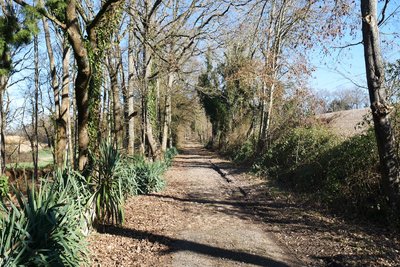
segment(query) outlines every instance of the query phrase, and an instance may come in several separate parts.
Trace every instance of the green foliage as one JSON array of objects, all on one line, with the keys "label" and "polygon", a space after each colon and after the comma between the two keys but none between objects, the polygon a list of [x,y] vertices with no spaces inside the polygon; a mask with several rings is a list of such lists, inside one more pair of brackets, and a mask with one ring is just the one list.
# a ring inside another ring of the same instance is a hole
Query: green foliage
[{"label": "green foliage", "polygon": [[116,175],[121,179],[121,183],[122,191],[124,197],[130,196],[134,196],[139,194],[138,184],[135,166],[136,165],[132,164],[132,159],[123,159],[117,171]]},{"label": "green foliage", "polygon": [[237,45],[233,45],[226,50],[224,61],[215,68],[213,68],[209,53],[206,59],[207,66],[206,71],[199,76],[198,83],[199,88],[198,93],[200,101],[212,126],[212,145],[218,145],[219,148],[225,146],[232,140],[228,140],[229,135],[234,131],[233,123],[242,123],[247,119],[246,115],[254,109],[252,102],[254,94],[253,89],[248,83],[242,72],[246,71],[247,66],[249,59],[244,46]]},{"label": "green foliage", "polygon": [[17,209],[13,203],[10,203],[10,208],[5,207],[1,202],[0,205],[0,266],[19,266],[23,264],[22,255],[25,251],[26,247],[25,239],[29,236],[26,230],[26,219],[23,214]]},{"label": "green foliage", "polygon": [[309,183],[319,183],[320,179],[320,174],[323,170],[323,164],[321,164],[322,155],[339,143],[338,138],[333,136],[329,131],[321,127],[312,127],[308,128],[295,128],[272,145],[268,151],[263,156],[253,167],[256,172],[260,171],[265,173],[269,176],[274,177],[296,189],[301,190],[313,189],[309,187]]},{"label": "green foliage", "polygon": [[82,216],[82,211],[71,195],[76,184],[72,181],[67,183],[57,179],[53,182],[47,181],[41,182],[38,189],[33,182],[31,186],[27,185],[27,189],[26,195],[20,189],[14,188],[14,193],[18,202],[18,206],[14,206],[11,201],[8,203],[9,209],[3,206],[3,211],[1,235],[4,246],[1,251],[2,261],[9,263],[1,266],[78,266],[84,264],[87,256],[86,244],[81,230]]},{"label": "green foliage", "polygon": [[165,182],[162,176],[166,170],[167,166],[165,162],[160,161],[150,162],[147,161],[143,158],[136,158],[131,164],[135,171],[136,175],[136,179],[138,187],[138,194],[147,194],[160,191],[165,187]]},{"label": "green foliage", "polygon": [[266,174],[281,185],[292,190],[313,195],[334,210],[349,214],[367,217],[371,219],[384,220],[388,214],[387,203],[383,196],[378,167],[379,161],[374,133],[371,129],[365,134],[355,136],[347,140],[342,141],[324,129],[319,127],[299,128],[295,129],[275,143],[267,153],[253,166],[255,171]]},{"label": "green foliage", "polygon": [[65,21],[65,11],[67,6],[67,2],[62,0],[47,0],[45,3],[45,5],[51,14],[52,14],[59,20],[63,22]]},{"label": "green foliage", "polygon": [[178,150],[174,147],[170,148],[168,148],[165,153],[164,157],[164,161],[168,168],[169,167],[172,165],[173,158],[177,155],[178,155]]},{"label": "green foliage", "polygon": [[242,144],[232,152],[228,154],[234,155],[233,156],[232,159],[236,162],[243,162],[250,159],[254,154],[254,145],[252,141],[250,140],[248,140]]},{"label": "green foliage", "polygon": [[92,197],[95,204],[96,214],[96,221],[100,224],[122,224],[124,219],[123,204],[124,200],[120,177],[117,175],[121,162],[121,156],[117,149],[114,148],[111,142],[102,142],[99,147],[99,154],[97,159],[95,159],[95,171],[91,178],[91,183],[93,195]]},{"label": "green foliage", "polygon": [[9,189],[8,177],[4,175],[3,175],[1,176],[0,177],[0,200],[8,195]]},{"label": "green foliage", "polygon": [[21,46],[29,43],[33,35],[38,33],[37,21],[38,15],[33,9],[29,7],[22,8],[22,14],[17,15],[12,11],[10,10],[6,13],[0,16],[0,75],[7,75],[11,70],[11,61],[10,50]]}]

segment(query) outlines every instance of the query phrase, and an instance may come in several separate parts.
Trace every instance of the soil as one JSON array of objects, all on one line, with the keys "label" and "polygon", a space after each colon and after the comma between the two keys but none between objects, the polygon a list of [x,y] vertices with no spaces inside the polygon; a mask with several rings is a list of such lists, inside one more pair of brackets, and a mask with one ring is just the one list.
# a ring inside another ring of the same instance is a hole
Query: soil
[{"label": "soil", "polygon": [[353,225],[331,216],[307,209],[302,205],[294,203],[290,196],[277,193],[268,186],[265,181],[248,174],[228,161],[220,159],[213,153],[203,149],[198,145],[193,143],[187,145],[166,174],[167,186],[163,192],[130,198],[125,203],[126,221],[122,227],[106,227],[103,233],[95,232],[88,237],[92,266],[328,266],[397,266],[400,262],[400,242],[398,236],[391,231],[370,226]]}]

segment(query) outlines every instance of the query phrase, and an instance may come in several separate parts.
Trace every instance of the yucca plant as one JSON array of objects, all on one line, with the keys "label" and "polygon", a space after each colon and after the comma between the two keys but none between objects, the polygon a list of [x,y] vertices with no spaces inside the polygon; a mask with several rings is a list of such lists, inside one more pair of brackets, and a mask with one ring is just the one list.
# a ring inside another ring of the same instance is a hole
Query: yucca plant
[{"label": "yucca plant", "polygon": [[124,219],[123,204],[124,201],[120,178],[117,174],[121,158],[119,151],[113,146],[111,142],[103,142],[100,144],[98,157],[94,159],[95,163],[95,171],[92,176],[90,182],[93,192],[92,198],[95,206],[96,222],[101,225],[110,224],[122,224]]},{"label": "yucca plant", "polygon": [[116,175],[120,178],[121,182],[122,192],[125,197],[130,196],[134,196],[139,194],[137,178],[135,166],[127,159],[123,159],[117,168],[116,173]]},{"label": "yucca plant", "polygon": [[19,208],[26,219],[26,231],[28,236],[23,242],[25,247],[24,252],[20,255],[24,266],[79,266],[85,263],[85,259],[87,256],[86,244],[81,229],[82,215],[82,211],[68,192],[72,191],[70,183],[60,187],[60,183],[45,181],[40,183],[38,189],[33,182],[28,188],[26,197],[20,190],[14,188],[14,192],[19,204]]},{"label": "yucca plant", "polygon": [[0,178],[0,200],[7,196],[9,192],[9,186],[8,177],[5,175],[1,175]]},{"label": "yucca plant", "polygon": [[139,193],[144,194],[148,194],[152,192],[157,192],[162,190],[165,186],[165,182],[161,175],[165,172],[167,167],[165,163],[160,161],[148,162],[144,160],[139,160],[134,163],[134,166],[136,173],[138,188]]},{"label": "yucca plant", "polygon": [[26,249],[26,245],[25,241],[29,235],[26,230],[27,223],[25,218],[21,212],[10,202],[10,208],[5,207],[2,203],[0,206],[0,266],[17,266],[22,265],[22,256]]},{"label": "yucca plant", "polygon": [[178,150],[174,147],[172,147],[167,149],[164,155],[164,160],[167,166],[170,167],[172,164],[173,159],[177,154],[178,156]]}]

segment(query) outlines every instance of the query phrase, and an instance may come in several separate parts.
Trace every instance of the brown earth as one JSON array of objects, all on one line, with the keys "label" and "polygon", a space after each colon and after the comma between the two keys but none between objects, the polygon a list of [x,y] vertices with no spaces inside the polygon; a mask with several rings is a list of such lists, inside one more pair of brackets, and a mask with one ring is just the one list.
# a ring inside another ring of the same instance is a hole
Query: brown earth
[{"label": "brown earth", "polygon": [[369,226],[356,226],[330,216],[308,209],[303,205],[294,203],[292,197],[275,192],[263,180],[247,175],[239,168],[194,144],[189,144],[176,159],[172,168],[166,173],[167,187],[163,192],[146,196],[139,196],[128,199],[125,205],[126,221],[123,227],[112,227],[105,229],[104,233],[92,233],[89,238],[92,266],[397,266],[400,261],[400,243],[398,236],[387,230]]}]

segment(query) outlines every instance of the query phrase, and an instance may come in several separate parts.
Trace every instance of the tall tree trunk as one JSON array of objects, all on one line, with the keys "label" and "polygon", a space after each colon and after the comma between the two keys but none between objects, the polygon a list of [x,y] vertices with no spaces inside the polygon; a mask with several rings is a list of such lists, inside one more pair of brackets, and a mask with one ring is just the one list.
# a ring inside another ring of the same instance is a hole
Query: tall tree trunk
[{"label": "tall tree trunk", "polygon": [[122,111],[120,99],[120,93],[118,81],[118,65],[119,59],[114,53],[112,56],[113,58],[109,57],[109,71],[111,87],[112,96],[113,116],[113,126],[114,140],[117,147],[120,147],[122,144],[122,136],[123,132],[122,119]]},{"label": "tall tree trunk", "polygon": [[7,84],[7,79],[5,75],[0,75],[0,175],[3,175],[5,170],[6,164],[6,159],[5,140],[5,136],[4,132],[6,124],[6,113],[4,109],[4,95]]},{"label": "tall tree trunk", "polygon": [[150,79],[152,67],[152,60],[150,55],[148,55],[149,51],[148,47],[145,52],[145,58],[148,59],[144,62],[148,62],[146,67],[145,65],[144,86],[144,126],[146,139],[148,143],[152,157],[155,160],[160,159],[161,155],[160,147],[159,146],[157,141],[154,137],[153,128],[149,114],[149,98],[150,96],[149,91]]},{"label": "tall tree trunk", "polygon": [[38,116],[39,108],[38,104],[39,100],[39,54],[38,41],[38,37],[36,34],[34,37],[34,63],[35,71],[34,75],[35,87],[34,96],[33,121],[33,138],[32,146],[33,150],[32,152],[34,168],[34,178],[37,179],[38,177]]},{"label": "tall tree trunk", "polygon": [[70,68],[69,70],[71,52],[70,48],[64,39],[63,48],[63,68],[62,87],[61,100],[59,120],[58,126],[59,128],[58,132],[59,144],[59,150],[62,155],[64,163],[66,158],[65,155],[69,155],[69,159],[72,167],[73,165],[74,157],[72,151],[71,131],[70,106],[69,92],[70,82]]},{"label": "tall tree trunk", "polygon": [[46,18],[44,16],[42,19],[43,27],[45,35],[45,39],[50,66],[51,84],[53,90],[53,94],[55,106],[55,140],[54,144],[55,150],[55,162],[58,167],[61,168],[63,167],[64,163],[65,140],[62,140],[62,136],[63,129],[59,129],[63,127],[60,123],[60,103],[59,88],[59,84],[56,69],[54,56],[51,41],[49,26]]},{"label": "tall tree trunk", "polygon": [[[134,56],[134,46],[135,48],[134,38],[135,38],[133,30],[134,20],[131,16],[130,21],[129,39],[128,44],[128,88],[127,92],[128,118],[127,128],[128,140],[128,154],[133,155],[134,153],[135,131],[135,119],[133,115],[134,111],[134,89],[135,85],[134,80],[135,75]],[[131,10],[133,15],[134,1],[131,1]]]},{"label": "tall tree trunk", "polygon": [[168,86],[166,91],[165,100],[164,122],[163,128],[162,143],[161,149],[164,153],[166,151],[168,143],[168,139],[170,131],[171,117],[171,108],[172,103],[171,102],[171,98],[172,90],[175,79],[175,74],[171,72],[168,76]]},{"label": "tall tree trunk", "polygon": [[382,178],[382,183],[386,194],[391,205],[397,213],[400,211],[400,184],[399,163],[397,155],[395,140],[390,117],[392,108],[387,101],[385,88],[384,67],[380,47],[379,32],[377,18],[377,0],[361,0],[362,27],[364,50],[364,54],[366,69],[366,76],[367,80],[375,133],[380,160],[380,167]]},{"label": "tall tree trunk", "polygon": [[81,172],[84,170],[88,162],[89,135],[88,134],[89,108],[89,101],[88,88],[91,75],[91,68],[89,60],[88,52],[87,50],[81,34],[77,16],[75,2],[72,0],[67,1],[66,16],[66,20],[68,27],[68,37],[74,52],[77,66],[77,75],[75,81],[75,92],[77,113],[78,139],[78,168]]}]

